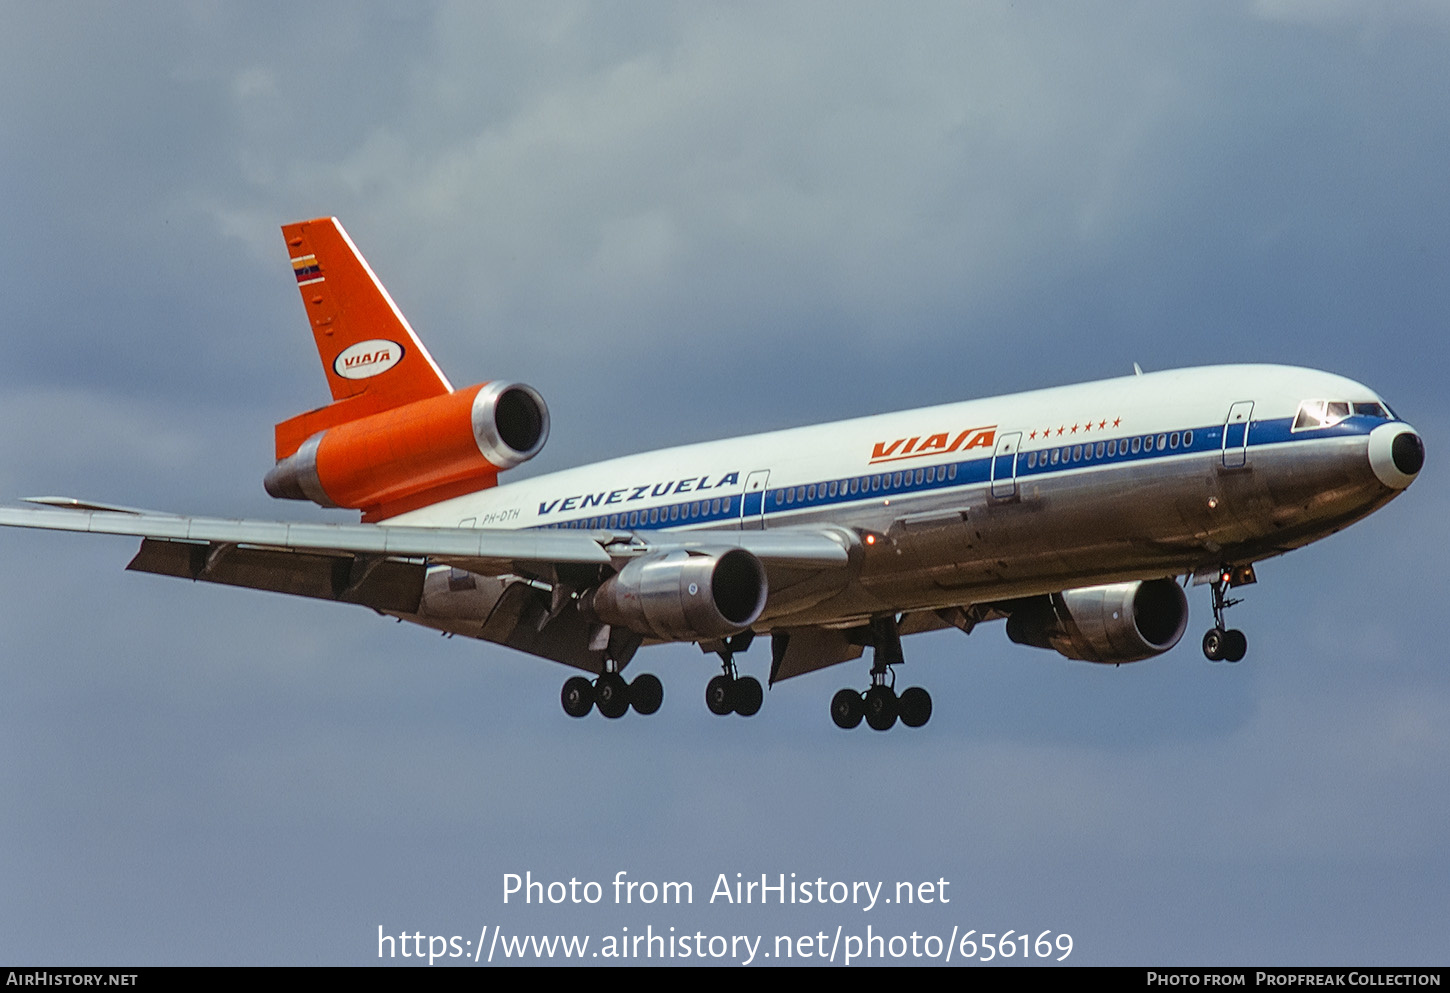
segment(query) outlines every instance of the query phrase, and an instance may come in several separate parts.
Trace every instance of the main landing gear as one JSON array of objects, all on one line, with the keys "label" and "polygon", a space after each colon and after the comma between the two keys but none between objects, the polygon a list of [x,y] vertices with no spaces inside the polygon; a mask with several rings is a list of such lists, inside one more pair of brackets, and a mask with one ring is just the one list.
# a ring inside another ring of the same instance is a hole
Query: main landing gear
[{"label": "main landing gear", "polygon": [[566,713],[571,717],[582,718],[597,706],[600,713],[609,718],[621,718],[632,706],[640,714],[647,715],[655,713],[661,705],[663,697],[663,685],[657,677],[648,673],[641,674],[629,683],[616,671],[608,670],[593,680],[580,676],[572,677],[564,683],[561,694],[561,702]]},{"label": "main landing gear", "polygon": [[753,632],[747,631],[714,644],[713,649],[721,658],[723,671],[708,682],[705,693],[705,701],[710,712],[718,716],[728,715],[733,712],[745,717],[753,716],[759,711],[763,703],[763,688],[755,677],[740,677],[733,659],[735,653],[745,651],[753,639]]},{"label": "main landing gear", "polygon": [[1224,567],[1212,582],[1213,611],[1216,625],[1205,633],[1202,644],[1204,655],[1211,662],[1224,661],[1237,664],[1245,655],[1247,648],[1247,638],[1241,630],[1226,628],[1224,617],[1226,609],[1241,602],[1241,598],[1227,598],[1226,593],[1232,587],[1257,582],[1251,565],[1234,568]]},{"label": "main landing gear", "polygon": [[899,632],[894,614],[872,619],[870,626],[873,648],[873,663],[870,675],[872,684],[864,693],[848,688],[838,691],[831,700],[831,716],[837,727],[850,730],[860,725],[863,717],[869,726],[878,731],[889,730],[899,720],[908,727],[916,728],[927,724],[932,712],[932,702],[929,693],[921,687],[910,687],[897,696],[894,687],[894,674],[891,667],[904,661],[901,651]]}]

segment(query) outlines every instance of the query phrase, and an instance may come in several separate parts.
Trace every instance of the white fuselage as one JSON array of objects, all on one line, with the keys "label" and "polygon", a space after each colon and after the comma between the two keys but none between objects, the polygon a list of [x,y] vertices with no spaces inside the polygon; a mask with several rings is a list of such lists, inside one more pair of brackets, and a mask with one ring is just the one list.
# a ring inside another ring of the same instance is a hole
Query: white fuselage
[{"label": "white fuselage", "polygon": [[1295,415],[1306,400],[1383,404],[1372,390],[1347,378],[1308,369],[1254,364],[1163,372],[905,411],[644,453],[514,482],[446,501],[391,519],[393,524],[493,528],[566,528],[644,532],[838,526],[864,537],[852,576],[793,595],[776,579],[761,628],[774,623],[841,625],[876,613],[979,603],[1120,580],[1178,575],[1266,558],[1322,537],[1377,508],[1399,491],[1371,466],[1370,437],[1387,417],[1352,416],[1318,430],[1294,430]]}]

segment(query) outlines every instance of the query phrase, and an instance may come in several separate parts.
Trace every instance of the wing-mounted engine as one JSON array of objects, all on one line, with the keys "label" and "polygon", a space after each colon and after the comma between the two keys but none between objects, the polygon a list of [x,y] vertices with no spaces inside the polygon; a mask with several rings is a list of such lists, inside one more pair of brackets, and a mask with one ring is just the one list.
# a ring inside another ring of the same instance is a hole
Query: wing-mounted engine
[{"label": "wing-mounted engine", "polygon": [[319,505],[363,510],[365,521],[382,519],[447,498],[495,485],[498,472],[516,466],[538,454],[547,440],[550,414],[537,390],[519,383],[493,382],[421,400],[324,428],[311,435],[270,470],[263,482],[269,494],[279,498],[311,500]]},{"label": "wing-mounted engine", "polygon": [[1006,625],[1009,638],[1016,643],[1054,650],[1067,657],[1092,662],[1116,664],[1146,659],[1170,650],[1179,641],[1187,626],[1188,606],[1183,590],[1172,579],[1158,579],[1075,589],[1022,601],[1013,608]]},{"label": "wing-mounted engine", "polygon": [[750,627],[765,608],[768,586],[765,571],[759,559],[744,548],[669,550],[636,558],[596,588],[581,605],[586,613],[606,624],[625,627],[642,635],[663,640],[699,641],[726,637]]}]

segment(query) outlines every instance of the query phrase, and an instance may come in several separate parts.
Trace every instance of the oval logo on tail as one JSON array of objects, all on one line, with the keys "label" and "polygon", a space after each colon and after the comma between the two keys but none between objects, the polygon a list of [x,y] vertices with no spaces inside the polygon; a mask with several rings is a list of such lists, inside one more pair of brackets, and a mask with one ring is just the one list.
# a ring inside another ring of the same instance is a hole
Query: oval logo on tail
[{"label": "oval logo on tail", "polygon": [[401,361],[404,353],[403,346],[394,341],[383,339],[371,339],[353,344],[342,351],[333,362],[333,369],[339,377],[355,380],[369,378],[387,371]]}]

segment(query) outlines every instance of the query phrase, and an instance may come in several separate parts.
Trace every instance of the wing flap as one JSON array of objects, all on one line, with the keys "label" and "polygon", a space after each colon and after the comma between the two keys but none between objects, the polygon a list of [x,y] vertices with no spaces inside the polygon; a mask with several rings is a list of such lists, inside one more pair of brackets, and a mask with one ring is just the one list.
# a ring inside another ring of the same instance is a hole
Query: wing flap
[{"label": "wing flap", "polygon": [[349,556],[330,556],[310,553],[144,538],[137,554],[127,566],[129,570],[366,606],[381,611],[416,613],[421,599],[426,568],[422,564],[386,559],[374,562]]}]

